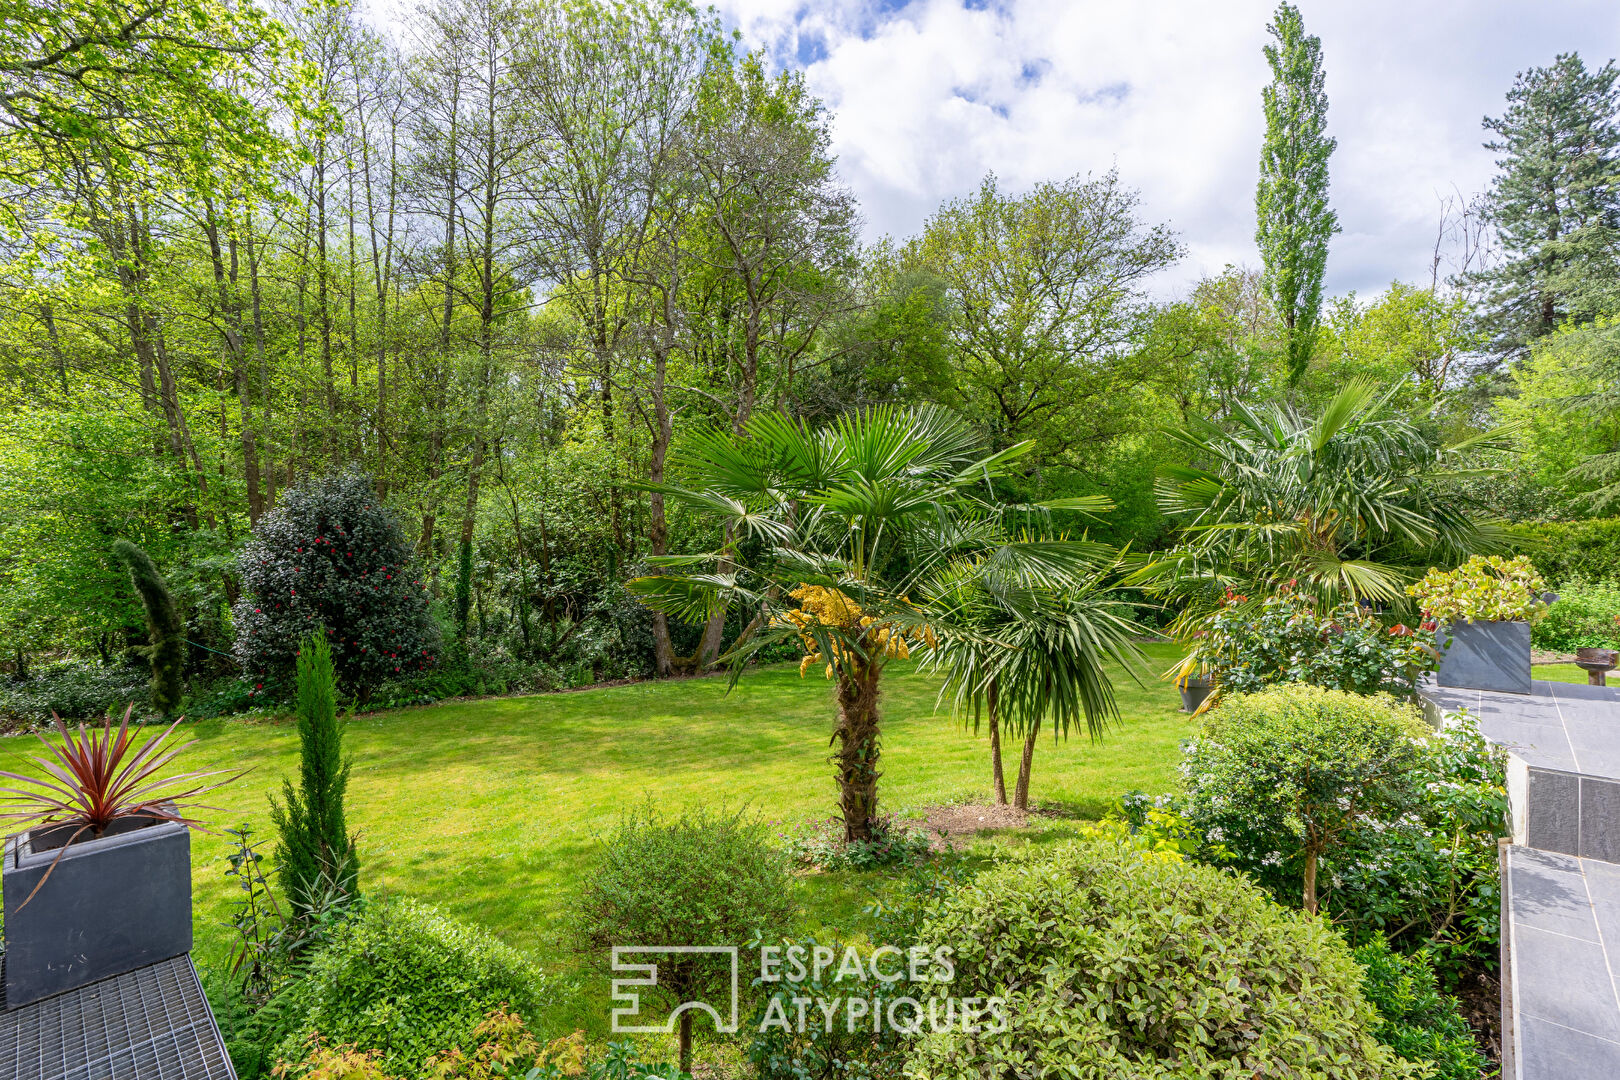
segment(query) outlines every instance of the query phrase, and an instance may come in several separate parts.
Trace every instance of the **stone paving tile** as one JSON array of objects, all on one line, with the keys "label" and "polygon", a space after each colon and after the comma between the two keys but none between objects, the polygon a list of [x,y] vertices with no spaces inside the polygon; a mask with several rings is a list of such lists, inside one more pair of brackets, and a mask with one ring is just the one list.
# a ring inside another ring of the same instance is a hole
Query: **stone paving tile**
[{"label": "stone paving tile", "polygon": [[1620,1042],[1615,1042],[1533,1018],[1520,1022],[1518,1033],[1518,1075],[1526,1080],[1613,1080],[1620,1075]]},{"label": "stone paving tile", "polygon": [[1570,859],[1576,865],[1573,871],[1551,869],[1543,864],[1516,861],[1511,865],[1512,917],[1517,925],[1551,932],[1600,945],[1599,927],[1587,895],[1586,880],[1580,869],[1578,860]]},{"label": "stone paving tile", "polygon": [[[1583,859],[1581,863],[1598,928],[1603,940],[1613,948],[1620,950],[1620,865],[1594,859]],[[1620,968],[1612,972],[1620,978]]]},{"label": "stone paving tile", "polygon": [[1620,1043],[1620,1007],[1603,950],[1600,944],[1516,924],[1513,941],[1517,1010],[1520,1018],[1539,1018]]},{"label": "stone paving tile", "polygon": [[1515,846],[1508,848],[1506,889],[1509,906],[1508,946],[1511,960],[1512,1026],[1516,1064],[1512,1080],[1585,1080],[1598,1077],[1620,1078],[1620,983],[1607,949],[1620,950],[1620,865]]},{"label": "stone paving tile", "polygon": [[1581,874],[1585,870],[1582,861],[1574,856],[1520,846],[1513,847],[1512,868],[1516,869],[1522,866],[1533,866],[1566,873]]}]

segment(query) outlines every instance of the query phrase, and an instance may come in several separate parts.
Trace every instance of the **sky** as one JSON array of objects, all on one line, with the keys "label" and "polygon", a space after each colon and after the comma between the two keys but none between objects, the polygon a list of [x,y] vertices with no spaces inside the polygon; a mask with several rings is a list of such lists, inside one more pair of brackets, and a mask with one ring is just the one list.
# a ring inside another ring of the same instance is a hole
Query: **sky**
[{"label": "sky", "polygon": [[[1152,283],[1155,294],[1171,297],[1230,263],[1256,265],[1253,198],[1263,126],[1259,95],[1270,74],[1261,51],[1273,5],[1243,0],[714,0],[751,46],[765,48],[779,66],[802,68],[809,86],[829,107],[840,172],[860,200],[866,238],[913,235],[941,201],[972,192],[988,170],[1013,192],[1043,180],[1118,169],[1122,180],[1141,192],[1143,217],[1177,229],[1188,251],[1182,262]],[[1328,260],[1328,294],[1376,293],[1395,279],[1427,282],[1442,198],[1471,196],[1488,188],[1496,156],[1483,147],[1482,117],[1500,114],[1516,73],[1577,50],[1592,68],[1620,54],[1620,4],[1613,0],[1433,2],[1429,0],[1301,0],[1306,30],[1322,39],[1331,133],[1339,142],[1331,164],[1331,201],[1342,225]]]}]

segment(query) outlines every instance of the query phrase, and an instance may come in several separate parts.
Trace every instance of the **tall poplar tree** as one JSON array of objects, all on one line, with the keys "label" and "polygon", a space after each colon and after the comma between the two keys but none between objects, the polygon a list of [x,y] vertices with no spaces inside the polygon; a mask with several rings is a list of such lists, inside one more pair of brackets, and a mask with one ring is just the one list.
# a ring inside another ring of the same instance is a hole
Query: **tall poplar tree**
[{"label": "tall poplar tree", "polygon": [[1328,206],[1328,163],[1337,141],[1326,135],[1327,102],[1319,38],[1306,35],[1299,10],[1287,2],[1280,4],[1268,31],[1276,41],[1263,49],[1274,79],[1262,92],[1266,126],[1256,198],[1257,224],[1256,240],[1263,260],[1267,290],[1284,327],[1290,385],[1297,385],[1311,360],[1321,308],[1321,292],[1330,237],[1339,230],[1336,214]]},{"label": "tall poplar tree", "polygon": [[1484,127],[1496,137],[1485,146],[1503,155],[1487,201],[1487,217],[1495,229],[1505,258],[1476,277],[1486,288],[1486,320],[1494,351],[1501,359],[1517,359],[1531,342],[1568,320],[1583,321],[1612,308],[1620,278],[1620,107],[1619,72],[1612,61],[1590,72],[1577,54],[1560,54],[1551,66],[1520,73],[1507,96],[1508,106],[1500,118],[1485,118]]}]

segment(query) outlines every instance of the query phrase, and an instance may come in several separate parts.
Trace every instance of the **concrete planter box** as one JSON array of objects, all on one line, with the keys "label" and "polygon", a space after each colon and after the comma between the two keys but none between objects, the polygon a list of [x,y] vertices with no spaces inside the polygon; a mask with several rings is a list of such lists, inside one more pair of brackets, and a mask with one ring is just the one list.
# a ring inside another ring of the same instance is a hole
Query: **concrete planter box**
[{"label": "concrete planter box", "polygon": [[[46,826],[5,839],[3,878],[6,1007],[15,1008],[76,987],[189,952],[192,942],[189,830],[175,823],[132,819],[97,839],[61,846],[70,830]],[[33,899],[23,906],[49,870],[50,875]]]},{"label": "concrete planter box", "polygon": [[1458,623],[1444,628],[1437,637],[1443,656],[1435,679],[1440,686],[1524,694],[1531,694],[1530,623],[1522,621],[1482,621]]}]

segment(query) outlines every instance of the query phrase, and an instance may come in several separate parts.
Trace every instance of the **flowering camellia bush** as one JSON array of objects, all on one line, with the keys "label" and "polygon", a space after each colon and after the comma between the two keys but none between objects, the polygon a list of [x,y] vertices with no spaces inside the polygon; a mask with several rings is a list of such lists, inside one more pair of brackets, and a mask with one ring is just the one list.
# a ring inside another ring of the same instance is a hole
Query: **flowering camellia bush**
[{"label": "flowering camellia bush", "polygon": [[1314,600],[1285,586],[1256,605],[1243,596],[1230,593],[1207,626],[1194,654],[1199,665],[1214,677],[1223,694],[1248,693],[1278,683],[1299,683],[1366,694],[1381,692],[1412,695],[1418,675],[1434,666],[1433,656],[1404,624],[1386,628],[1369,612],[1353,602],[1321,611]]},{"label": "flowering camellia bush", "polygon": [[1501,556],[1474,556],[1453,571],[1431,569],[1426,576],[1407,590],[1423,610],[1425,620],[1444,625],[1464,621],[1537,621],[1548,611],[1548,604],[1542,599],[1548,587],[1527,556],[1508,559]]},{"label": "flowering camellia bush", "polygon": [[440,639],[414,558],[396,516],[380,503],[368,478],[351,472],[309,481],[284,492],[276,508],[262,517],[239,559],[245,595],[232,610],[237,636],[235,652],[258,696],[287,682],[301,638],[325,630],[340,684],[365,696],[378,682],[424,671],[435,663]]}]

